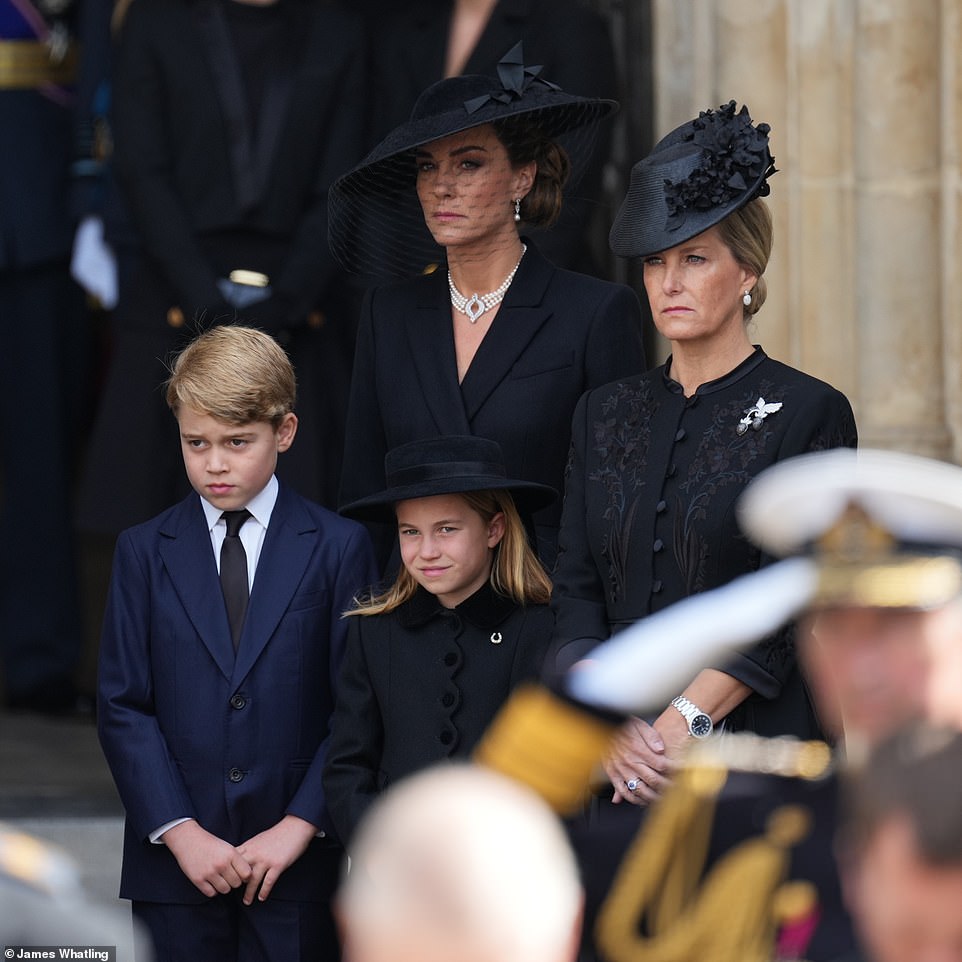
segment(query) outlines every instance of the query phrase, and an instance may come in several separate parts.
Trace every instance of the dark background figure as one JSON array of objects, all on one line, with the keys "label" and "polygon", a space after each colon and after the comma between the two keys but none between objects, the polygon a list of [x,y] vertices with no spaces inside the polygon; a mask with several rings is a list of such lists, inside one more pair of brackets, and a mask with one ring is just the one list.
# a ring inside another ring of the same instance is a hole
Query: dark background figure
[{"label": "dark background figure", "polygon": [[[580,0],[422,0],[394,6],[370,0],[367,5],[372,37],[373,140],[406,121],[419,94],[437,80],[462,74],[494,74],[501,56],[519,42],[523,43],[525,64],[543,65],[543,75],[569,93],[620,100],[621,88],[610,27],[605,18]],[[603,175],[611,154],[613,121],[608,120],[598,127],[596,147],[580,179],[567,191],[562,216],[552,229],[531,234],[542,250],[557,266],[608,277],[603,241],[613,212],[604,201]],[[592,225],[603,224],[603,230],[591,231]]]},{"label": "dark background figure", "polygon": [[[119,258],[119,302],[114,315],[111,356],[80,494],[79,521],[85,530],[110,534],[150,516],[184,490],[173,439],[176,429],[159,392],[168,355],[201,327],[237,319],[269,331],[285,344],[297,369],[300,407],[311,411],[309,436],[282,463],[278,472],[313,500],[331,505],[335,498],[355,329],[356,295],[330,259],[326,241],[326,190],[332,179],[357,160],[361,152],[366,70],[361,22],[338,4],[293,0],[254,5],[234,0],[141,0],[131,4],[119,30],[111,109],[115,172],[143,253]],[[229,277],[237,269],[256,272],[251,276]]]},{"label": "dark background figure", "polygon": [[0,379],[5,393],[2,418],[3,452],[0,473],[0,645],[7,707],[56,712],[76,711],[75,674],[81,646],[70,510],[71,484],[85,410],[87,342],[82,293],[68,275],[73,226],[69,212],[69,176],[73,145],[72,88],[77,63],[73,40],[77,11],[74,4],[58,5],[55,17],[25,0],[0,0],[0,124],[4,132],[4,148],[0,155],[0,323],[4,342],[0,354]]}]

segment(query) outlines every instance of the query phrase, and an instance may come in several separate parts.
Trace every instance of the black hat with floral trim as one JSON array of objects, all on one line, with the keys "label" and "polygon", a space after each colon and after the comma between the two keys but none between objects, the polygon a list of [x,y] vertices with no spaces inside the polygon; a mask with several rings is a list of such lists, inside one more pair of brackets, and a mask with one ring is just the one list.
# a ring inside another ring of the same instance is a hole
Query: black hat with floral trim
[{"label": "black hat with floral trim", "polygon": [[625,257],[643,257],[666,250],[688,240],[715,225],[756,197],[766,196],[770,190],[767,180],[776,170],[768,145],[770,126],[764,123],[753,125],[747,105],[736,111],[735,100],[714,110],[702,111],[697,118],[678,127],[661,140],[648,155],[632,167],[629,187],[610,232],[609,243],[614,254]]}]

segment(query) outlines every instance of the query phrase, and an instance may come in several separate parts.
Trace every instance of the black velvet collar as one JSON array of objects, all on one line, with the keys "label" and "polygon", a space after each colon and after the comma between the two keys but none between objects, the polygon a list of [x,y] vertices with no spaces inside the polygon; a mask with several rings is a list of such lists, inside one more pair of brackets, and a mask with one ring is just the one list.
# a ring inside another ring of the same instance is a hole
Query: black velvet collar
[{"label": "black velvet collar", "polygon": [[454,609],[448,609],[441,605],[437,598],[422,587],[418,587],[416,594],[396,610],[399,623],[406,628],[418,627],[437,617],[453,611],[478,627],[485,629],[493,628],[505,621],[516,607],[515,603],[509,598],[496,592],[488,581],[481,588]]}]

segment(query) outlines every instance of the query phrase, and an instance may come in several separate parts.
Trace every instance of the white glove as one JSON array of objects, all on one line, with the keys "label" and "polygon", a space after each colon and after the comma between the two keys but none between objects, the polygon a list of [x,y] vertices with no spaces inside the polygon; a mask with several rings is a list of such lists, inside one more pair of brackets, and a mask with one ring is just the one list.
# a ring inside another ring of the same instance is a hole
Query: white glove
[{"label": "white glove", "polygon": [[104,239],[102,219],[91,215],[82,220],[75,235],[70,266],[70,274],[88,294],[97,299],[105,310],[111,310],[117,305],[118,289],[116,259],[110,246]]}]

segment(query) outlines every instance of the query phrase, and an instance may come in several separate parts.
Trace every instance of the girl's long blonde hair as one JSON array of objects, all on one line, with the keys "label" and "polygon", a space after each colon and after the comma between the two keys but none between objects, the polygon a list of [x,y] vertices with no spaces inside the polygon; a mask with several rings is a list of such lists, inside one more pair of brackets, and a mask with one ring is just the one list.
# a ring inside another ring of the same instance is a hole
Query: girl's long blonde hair
[{"label": "girl's long blonde hair", "polygon": [[[458,493],[468,506],[480,516],[487,526],[499,512],[504,515],[505,525],[504,536],[495,548],[489,578],[490,585],[498,593],[509,598],[518,605],[545,604],[549,601],[552,587],[550,579],[528,540],[527,533],[509,490],[497,489]],[[393,586],[382,593],[356,599],[356,606],[344,614],[348,615],[373,615],[389,613],[413,597],[419,584],[402,564]]]}]

